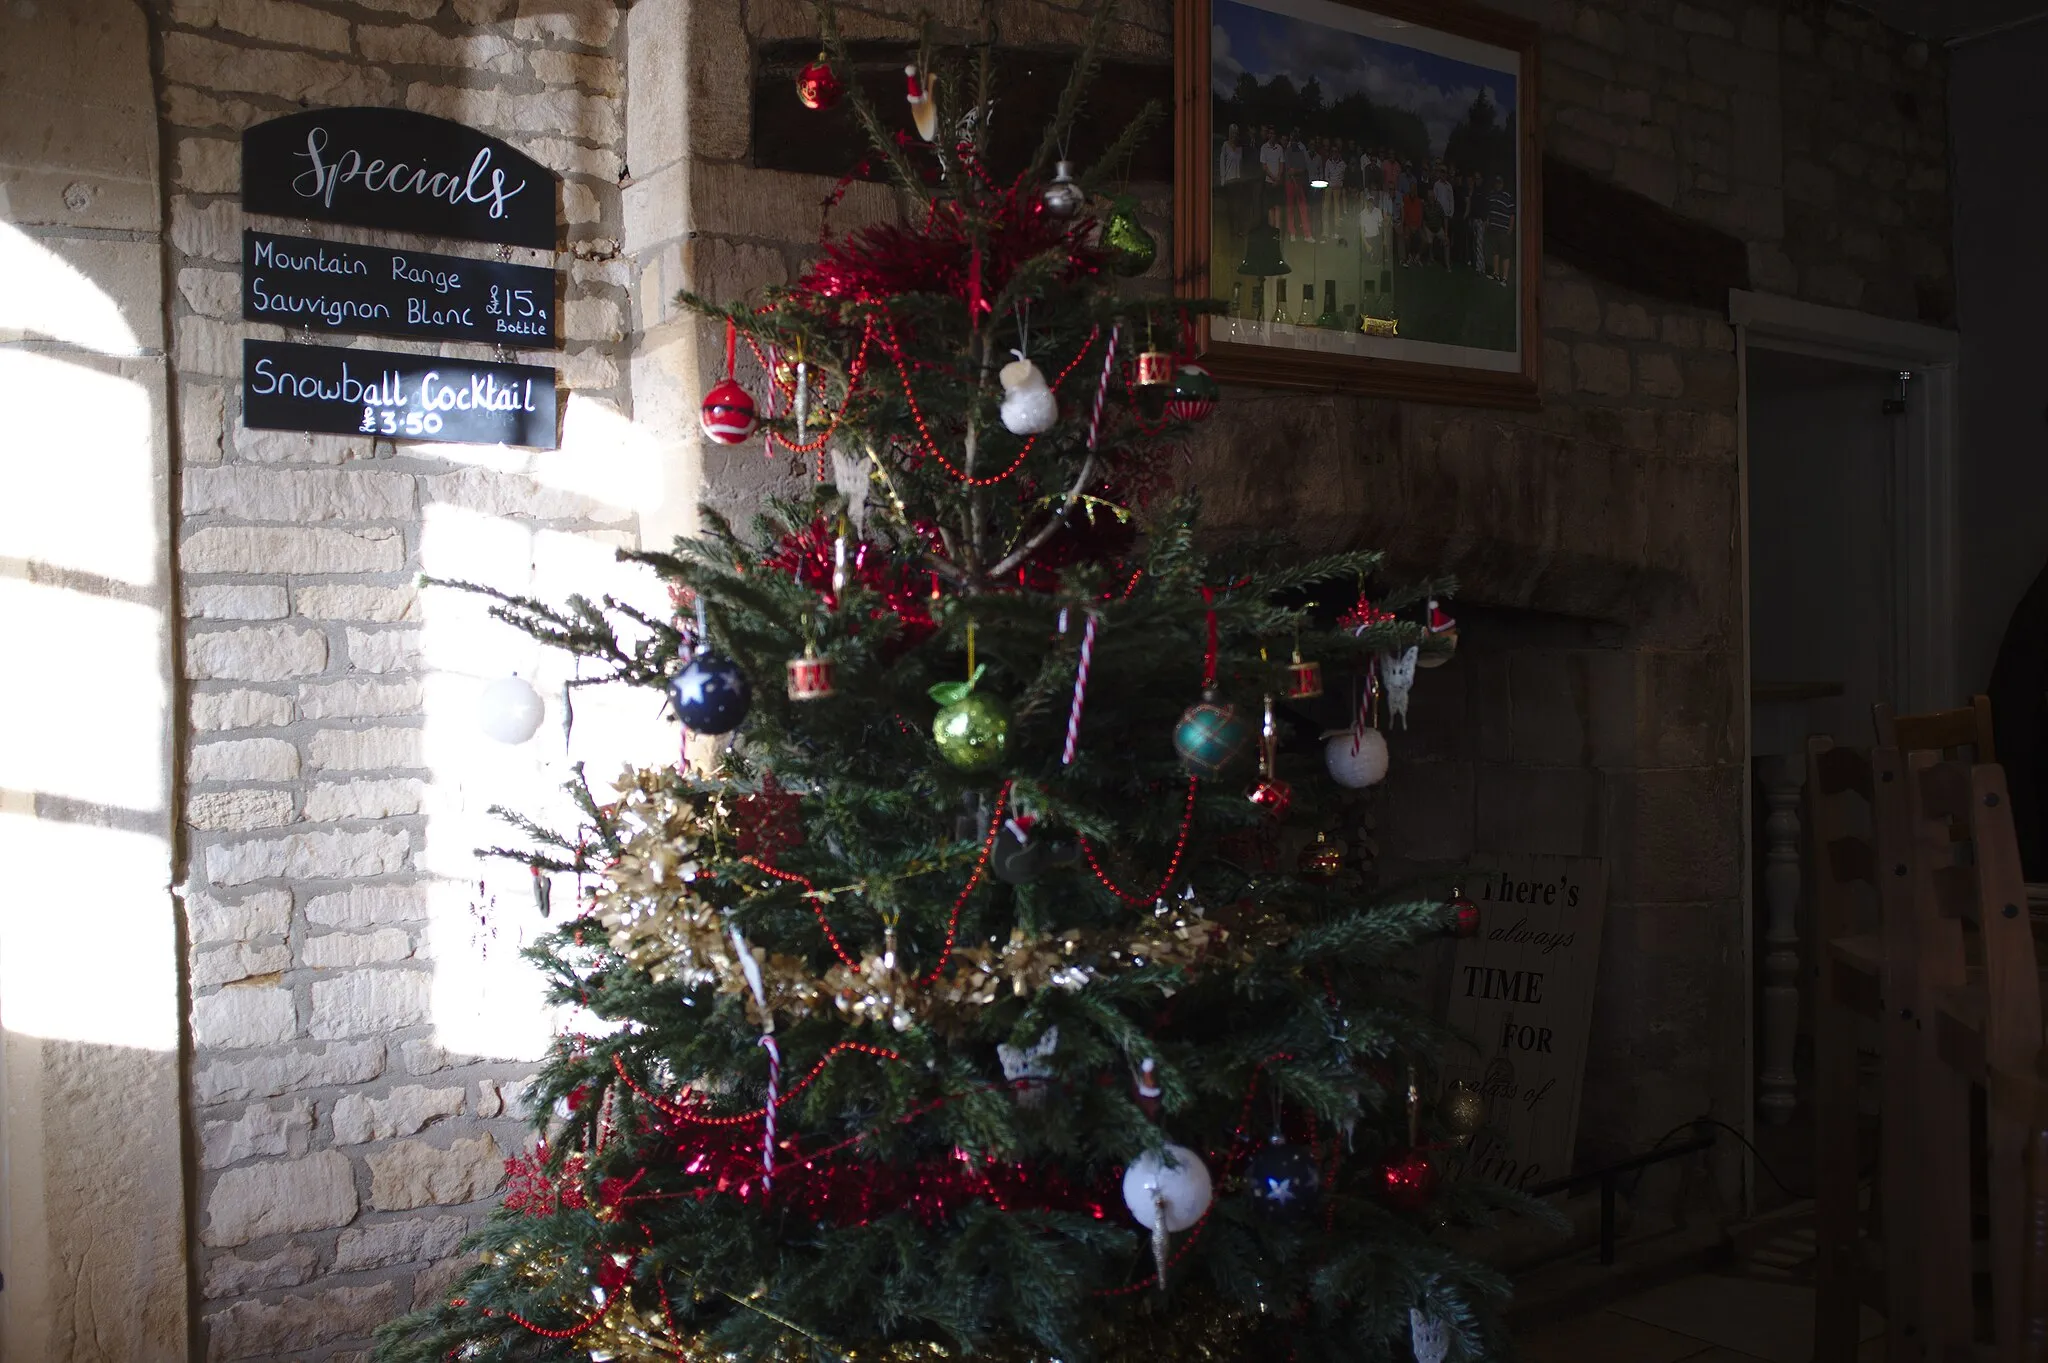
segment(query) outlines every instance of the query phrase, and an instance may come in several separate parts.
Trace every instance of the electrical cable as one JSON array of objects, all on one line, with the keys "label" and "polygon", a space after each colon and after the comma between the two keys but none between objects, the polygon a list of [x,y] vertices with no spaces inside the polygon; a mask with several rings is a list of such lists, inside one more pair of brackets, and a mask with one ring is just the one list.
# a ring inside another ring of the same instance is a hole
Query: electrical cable
[{"label": "electrical cable", "polygon": [[[1762,1153],[1739,1129],[1723,1121],[1702,1115],[1673,1127],[1652,1145],[1652,1153],[1666,1145],[1675,1136],[1682,1132],[1706,1126],[1726,1131],[1751,1153],[1759,1166],[1775,1185],[1789,1197],[1798,1197],[1797,1193],[1779,1176]],[[1642,1176],[1638,1171],[1637,1180]]]}]

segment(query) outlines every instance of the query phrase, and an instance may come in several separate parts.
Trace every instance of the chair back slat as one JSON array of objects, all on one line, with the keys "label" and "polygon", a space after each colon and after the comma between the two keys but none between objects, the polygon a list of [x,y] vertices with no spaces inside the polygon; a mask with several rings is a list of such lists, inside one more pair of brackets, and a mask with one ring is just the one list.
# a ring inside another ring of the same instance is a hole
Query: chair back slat
[{"label": "chair back slat", "polygon": [[1896,747],[1903,752],[1929,750],[1952,756],[1961,748],[1970,748],[1975,762],[1987,763],[1996,761],[1991,706],[1988,696],[1976,695],[1968,707],[1899,717],[1888,703],[1880,702],[1873,707],[1878,747]]},{"label": "chair back slat", "polygon": [[1876,884],[1875,850],[1869,838],[1854,836],[1843,836],[1830,839],[1824,844],[1830,876],[1835,882]]},{"label": "chair back slat", "polygon": [[1935,910],[1942,918],[1975,924],[1978,913],[1978,883],[1974,868],[1968,865],[1955,865],[1936,869],[1930,878]]},{"label": "chair back slat", "polygon": [[[1970,767],[1960,759],[1937,762],[1917,772],[1921,807],[1930,815],[1946,819],[1961,819],[1969,816],[1971,803]],[[1933,752],[1932,748],[1917,751]]]},{"label": "chair back slat", "polygon": [[1810,779],[1820,795],[1833,795],[1848,792],[1860,794],[1867,801],[1870,797],[1870,769],[1867,755],[1853,748],[1837,747],[1830,744],[1817,750],[1810,749],[1811,767]]}]

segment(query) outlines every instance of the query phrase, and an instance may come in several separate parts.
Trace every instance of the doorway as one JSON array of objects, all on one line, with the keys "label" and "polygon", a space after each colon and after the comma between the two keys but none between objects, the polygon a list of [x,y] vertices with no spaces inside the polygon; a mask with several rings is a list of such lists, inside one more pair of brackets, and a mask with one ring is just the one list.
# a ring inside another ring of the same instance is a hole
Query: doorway
[{"label": "doorway", "polygon": [[[1738,290],[1730,295],[1742,376],[1740,426],[1750,769],[1744,940],[1750,948],[1752,1133],[1775,1175],[1796,1189],[1809,1185],[1812,1153],[1801,1042],[1807,1013],[1800,803],[1805,737],[1823,732],[1856,747],[1870,744],[1872,703],[1888,699],[1903,713],[1956,704],[1955,565],[1955,332]],[[1753,1207],[1760,1187],[1754,1169],[1748,1181]]]}]

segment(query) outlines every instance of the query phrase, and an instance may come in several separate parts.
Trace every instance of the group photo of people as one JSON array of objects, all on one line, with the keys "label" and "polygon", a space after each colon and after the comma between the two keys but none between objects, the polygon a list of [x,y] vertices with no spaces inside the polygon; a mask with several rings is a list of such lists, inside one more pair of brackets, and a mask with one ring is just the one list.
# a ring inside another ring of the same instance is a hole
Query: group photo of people
[{"label": "group photo of people", "polygon": [[1518,217],[1514,74],[1229,0],[1215,0],[1211,52],[1214,97],[1211,290],[1228,301],[1230,316],[1248,321],[1364,332],[1489,349],[1515,349],[1518,300]]}]

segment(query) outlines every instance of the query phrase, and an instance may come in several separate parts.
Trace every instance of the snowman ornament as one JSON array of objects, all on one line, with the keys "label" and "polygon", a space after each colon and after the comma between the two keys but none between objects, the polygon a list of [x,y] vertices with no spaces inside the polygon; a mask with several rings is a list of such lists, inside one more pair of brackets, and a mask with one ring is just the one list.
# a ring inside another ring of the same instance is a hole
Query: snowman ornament
[{"label": "snowman ornament", "polygon": [[999,413],[1005,429],[1017,436],[1032,436],[1051,429],[1059,419],[1057,401],[1040,369],[1019,350],[1011,350],[1015,359],[1000,370],[998,376],[1004,392]]}]

